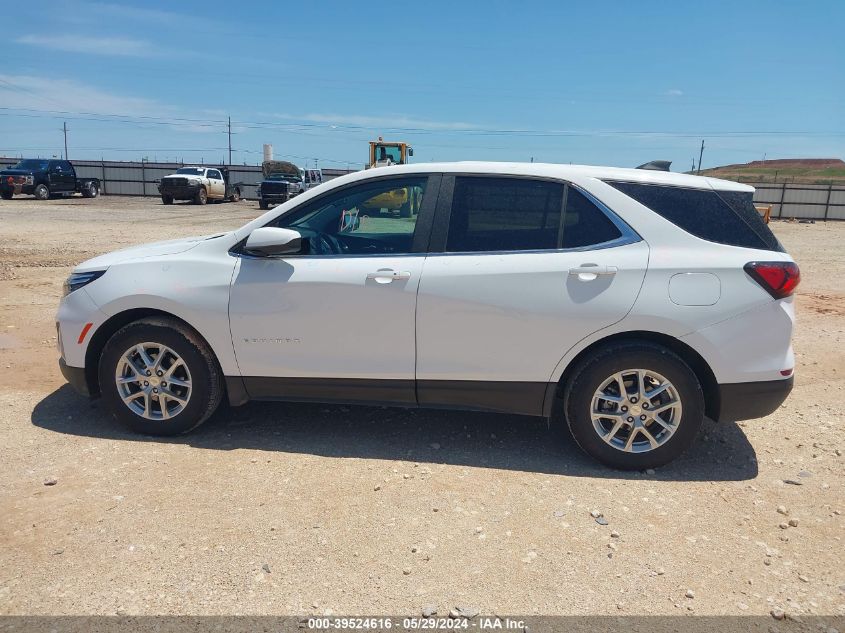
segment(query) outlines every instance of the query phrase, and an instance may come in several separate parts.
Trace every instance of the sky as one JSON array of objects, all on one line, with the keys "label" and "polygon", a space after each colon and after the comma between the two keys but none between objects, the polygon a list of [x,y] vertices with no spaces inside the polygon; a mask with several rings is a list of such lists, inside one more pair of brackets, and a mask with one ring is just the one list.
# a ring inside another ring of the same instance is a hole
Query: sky
[{"label": "sky", "polygon": [[263,143],[272,143],[275,157],[307,166],[360,168],[367,159],[368,142],[378,136],[412,143],[415,161],[502,160],[633,166],[655,159],[672,160],[674,171],[689,171],[704,139],[703,168],[775,157],[845,157],[845,1],[841,0],[698,2],[574,2],[350,1],[220,3],[209,1],[115,3],[44,1],[14,4],[0,43],[0,156],[62,156],[64,122],[67,126],[68,158],[201,162],[228,162],[228,117],[232,117],[232,163],[260,164]]}]

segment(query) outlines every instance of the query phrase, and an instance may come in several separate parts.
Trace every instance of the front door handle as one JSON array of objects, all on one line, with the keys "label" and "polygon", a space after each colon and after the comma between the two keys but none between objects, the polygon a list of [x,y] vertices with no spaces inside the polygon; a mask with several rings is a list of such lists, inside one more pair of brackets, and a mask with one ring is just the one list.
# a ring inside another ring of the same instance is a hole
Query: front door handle
[{"label": "front door handle", "polygon": [[617,271],[616,266],[600,266],[596,264],[584,264],[580,266],[571,268],[568,274],[577,276],[580,281],[590,281],[594,280],[599,276],[615,275]]},{"label": "front door handle", "polygon": [[375,272],[367,273],[367,280],[374,280],[378,283],[383,283],[381,284],[389,283],[395,280],[405,280],[410,279],[411,273],[407,271],[395,271],[391,269],[383,269]]}]

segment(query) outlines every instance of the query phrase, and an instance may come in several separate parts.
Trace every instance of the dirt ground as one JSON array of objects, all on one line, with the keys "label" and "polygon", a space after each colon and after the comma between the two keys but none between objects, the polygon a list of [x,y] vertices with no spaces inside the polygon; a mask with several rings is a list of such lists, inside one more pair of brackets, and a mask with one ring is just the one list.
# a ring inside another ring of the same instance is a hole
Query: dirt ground
[{"label": "dirt ground", "polygon": [[[154,199],[102,198],[40,202],[22,199],[0,205],[0,614],[418,614],[429,604],[443,614],[459,604],[489,613],[540,614],[768,614],[775,608],[792,615],[845,615],[845,440],[845,223],[771,225],[801,266],[803,278],[797,297],[797,382],[793,394],[779,411],[765,419],[717,425],[708,421],[689,454],[653,475],[616,473],[597,465],[536,419],[492,414],[296,404],[255,403],[222,412],[188,437],[158,440],[134,436],[117,427],[98,402],[88,402],[67,388],[57,368],[54,316],[64,278],[78,261],[121,246],[233,228],[260,214],[255,203],[164,207]],[[601,511],[609,525],[600,525],[589,512]]]}]

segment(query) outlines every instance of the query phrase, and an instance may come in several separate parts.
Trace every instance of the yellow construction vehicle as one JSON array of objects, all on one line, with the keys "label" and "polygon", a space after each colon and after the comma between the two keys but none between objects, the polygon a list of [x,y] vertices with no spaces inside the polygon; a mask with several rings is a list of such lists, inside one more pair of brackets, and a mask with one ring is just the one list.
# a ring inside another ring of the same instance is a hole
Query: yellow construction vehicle
[{"label": "yellow construction vehicle", "polygon": [[379,167],[400,164],[408,164],[409,158],[413,156],[413,148],[404,142],[385,142],[381,136],[377,141],[373,141],[369,142],[369,160],[367,164],[367,168]]}]

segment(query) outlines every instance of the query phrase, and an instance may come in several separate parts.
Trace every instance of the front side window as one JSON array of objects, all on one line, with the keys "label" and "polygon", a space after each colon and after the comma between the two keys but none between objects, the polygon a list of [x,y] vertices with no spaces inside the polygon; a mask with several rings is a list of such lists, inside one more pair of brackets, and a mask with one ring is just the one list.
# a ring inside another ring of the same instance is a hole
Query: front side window
[{"label": "front side window", "polygon": [[350,187],[324,197],[300,210],[284,215],[271,225],[298,230],[302,234],[307,246],[306,254],[329,255],[401,254],[412,252],[413,240],[419,211],[425,194],[427,181],[427,177],[396,178]]},{"label": "front side window", "polygon": [[558,242],[564,187],[563,183],[506,177],[456,177],[446,245],[446,252],[520,251],[558,248]]},{"label": "front side window", "polygon": [[48,168],[49,161],[36,159],[24,159],[14,166],[13,169],[33,171],[46,171]]},{"label": "front side window", "polygon": [[207,175],[208,179],[215,179],[220,180],[223,178],[222,177],[219,171],[215,170],[208,170]]}]

